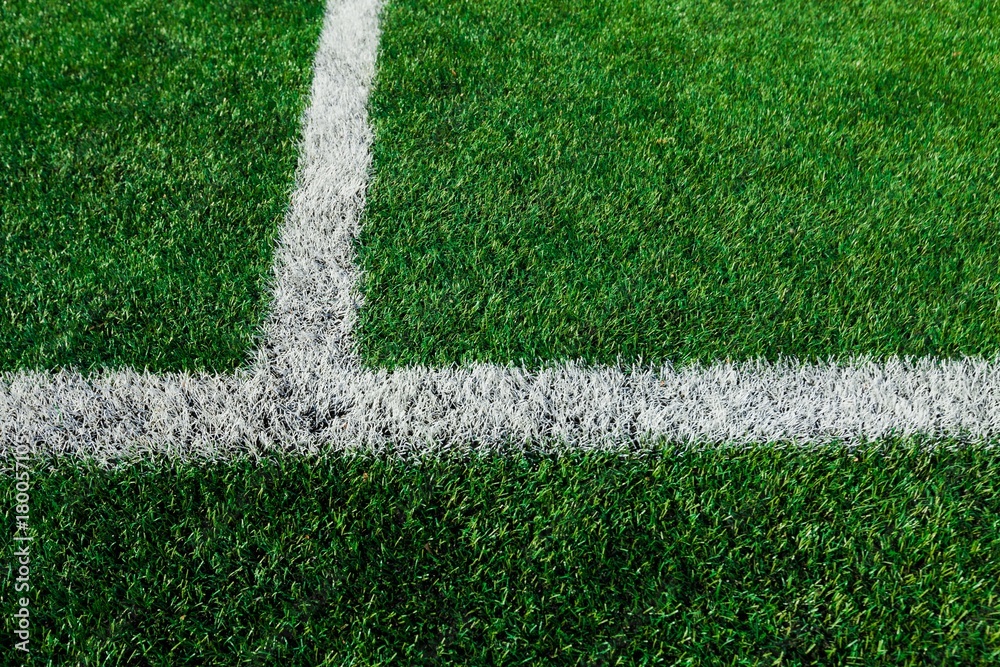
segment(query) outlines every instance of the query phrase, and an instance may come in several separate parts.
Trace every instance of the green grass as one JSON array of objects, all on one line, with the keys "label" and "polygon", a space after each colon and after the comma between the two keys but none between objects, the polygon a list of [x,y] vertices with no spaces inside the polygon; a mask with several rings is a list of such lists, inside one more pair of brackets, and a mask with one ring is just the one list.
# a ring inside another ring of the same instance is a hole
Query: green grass
[{"label": "green grass", "polygon": [[14,0],[0,3],[0,371],[74,366],[83,369],[130,366],[155,370],[229,370],[244,363],[266,313],[272,246],[288,202],[297,157],[300,117],[306,100],[324,3],[320,1],[181,0],[172,2],[89,0],[71,2]]},{"label": "green grass", "polygon": [[[109,472],[67,465],[34,474],[31,507],[34,535],[33,664],[134,665],[602,664],[769,665],[854,664],[997,664],[1000,652],[1000,458],[982,447],[928,452],[900,442],[850,452],[844,448],[720,450],[625,459],[600,454],[555,458],[491,457],[410,463],[372,459],[291,459],[210,465],[144,464]],[[13,498],[4,509],[11,536]]]},{"label": "green grass", "polygon": [[1000,8],[995,0],[915,3],[807,0],[654,2],[643,0],[393,0],[385,12],[376,86],[371,99],[375,175],[359,247],[366,299],[358,332],[366,364],[388,367],[476,360],[537,362],[570,358],[609,363],[617,358],[683,362],[790,355],[804,360],[849,355],[991,355],[1000,350]]}]

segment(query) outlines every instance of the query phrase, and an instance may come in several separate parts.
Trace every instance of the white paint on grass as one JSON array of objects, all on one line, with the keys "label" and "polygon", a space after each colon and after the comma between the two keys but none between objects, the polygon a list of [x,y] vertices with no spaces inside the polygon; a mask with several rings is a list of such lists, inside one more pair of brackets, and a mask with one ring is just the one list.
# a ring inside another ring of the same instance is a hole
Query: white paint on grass
[{"label": "white paint on grass", "polygon": [[362,369],[351,333],[361,301],[353,252],[370,164],[370,134],[365,111],[377,50],[379,0],[330,0],[316,57],[310,105],[305,115],[297,185],[276,254],[272,308],[263,345],[247,368],[230,375],[149,374],[123,370],[85,376],[72,372],[20,372],[0,377],[0,456],[9,461],[14,447],[24,444],[43,455],[89,458],[105,464],[161,455],[185,459],[211,459],[282,451],[319,454],[352,450],[417,454],[456,450],[490,451],[591,449],[638,451],[667,442],[691,446],[736,445],[778,441],[802,444],[873,440],[892,435],[922,435],[968,442],[993,442],[1000,434],[1000,359],[852,361],[822,364],[744,362],[682,368],[628,369],[563,363],[536,372],[510,366],[481,365],[459,368],[409,368],[391,372]]}]

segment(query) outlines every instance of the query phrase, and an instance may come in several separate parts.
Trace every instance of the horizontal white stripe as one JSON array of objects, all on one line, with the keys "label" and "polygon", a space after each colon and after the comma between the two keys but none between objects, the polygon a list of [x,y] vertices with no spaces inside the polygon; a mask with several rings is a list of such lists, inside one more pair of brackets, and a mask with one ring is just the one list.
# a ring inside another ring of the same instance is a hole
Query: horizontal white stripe
[{"label": "horizontal white stripe", "polygon": [[11,380],[3,393],[1,440],[7,448],[16,443],[38,444],[47,452],[112,460],[160,453],[199,458],[289,450],[300,453],[357,449],[412,454],[446,450],[569,449],[642,450],[658,439],[689,445],[715,444],[860,442],[895,435],[923,434],[966,442],[988,442],[1000,436],[1000,366],[996,360],[922,360],[856,361],[847,364],[727,363],[655,371],[565,364],[537,371],[492,365],[457,368],[362,371],[332,365],[316,368],[309,379],[290,393],[264,371],[224,377],[138,374],[126,371],[86,378],[74,373],[46,374],[20,373]]}]

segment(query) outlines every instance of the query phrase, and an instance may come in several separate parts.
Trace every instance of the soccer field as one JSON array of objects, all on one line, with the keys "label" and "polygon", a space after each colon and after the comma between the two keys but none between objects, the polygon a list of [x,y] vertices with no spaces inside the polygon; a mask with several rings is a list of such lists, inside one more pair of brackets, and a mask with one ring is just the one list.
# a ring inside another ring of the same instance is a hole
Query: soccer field
[{"label": "soccer field", "polygon": [[0,179],[0,445],[10,477],[7,554],[31,542],[30,577],[10,558],[7,615],[30,610],[30,652],[6,650],[9,664],[862,664],[993,663],[1000,657],[1000,527],[994,446],[1000,434],[1000,261],[998,251],[1000,7],[993,3],[752,2],[347,1],[263,4],[223,1],[114,4],[16,3],[0,7]]}]

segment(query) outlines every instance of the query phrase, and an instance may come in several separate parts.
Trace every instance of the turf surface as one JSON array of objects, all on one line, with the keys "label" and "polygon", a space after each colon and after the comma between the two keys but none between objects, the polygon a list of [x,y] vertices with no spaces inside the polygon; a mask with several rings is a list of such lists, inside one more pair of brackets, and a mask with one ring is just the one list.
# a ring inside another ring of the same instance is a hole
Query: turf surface
[{"label": "turf surface", "polygon": [[[633,460],[593,454],[553,458],[484,457],[410,463],[369,459],[247,461],[208,466],[143,464],[110,472],[69,465],[34,474],[31,496],[34,664],[283,664],[707,664],[996,664],[1000,653],[1000,460],[986,449],[927,452],[902,442],[885,447],[728,451],[660,455]],[[4,508],[10,526],[13,499]]]},{"label": "turf surface", "polygon": [[374,132],[374,178],[359,247],[366,299],[358,332],[365,361],[376,366],[482,361],[614,360],[685,361],[790,356],[811,360],[860,353],[885,355],[990,356],[1000,349],[1000,121],[1000,4],[992,0],[922,3],[806,0],[648,2],[641,0],[395,0],[385,9],[377,78],[370,105]]},{"label": "turf surface", "polygon": [[17,0],[0,4],[0,371],[29,368],[129,366],[154,370],[231,370],[245,361],[265,313],[273,243],[286,209],[296,163],[300,118],[307,96],[324,4],[321,0],[260,2],[231,0],[32,2]]}]

